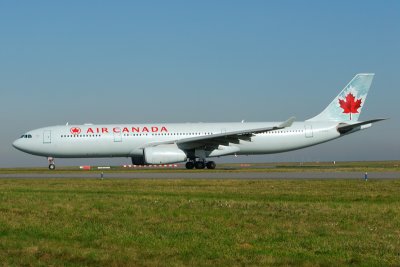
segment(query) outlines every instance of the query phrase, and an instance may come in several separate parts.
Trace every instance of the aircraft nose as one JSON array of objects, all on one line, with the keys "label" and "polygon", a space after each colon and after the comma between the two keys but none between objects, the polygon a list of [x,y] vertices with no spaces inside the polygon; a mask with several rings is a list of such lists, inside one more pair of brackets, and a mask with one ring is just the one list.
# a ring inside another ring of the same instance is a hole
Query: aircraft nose
[{"label": "aircraft nose", "polygon": [[19,139],[15,140],[12,144],[13,147],[19,150],[21,150],[21,141],[22,140]]}]

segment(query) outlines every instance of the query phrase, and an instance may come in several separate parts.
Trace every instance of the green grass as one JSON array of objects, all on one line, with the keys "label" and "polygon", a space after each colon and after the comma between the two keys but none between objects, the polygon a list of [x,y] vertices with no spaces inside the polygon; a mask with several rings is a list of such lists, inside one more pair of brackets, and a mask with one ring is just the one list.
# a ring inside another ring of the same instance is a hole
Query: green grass
[{"label": "green grass", "polygon": [[[269,163],[231,164],[218,164],[216,170],[186,170],[183,164],[180,164],[181,168],[126,168],[114,166],[109,170],[99,170],[94,166],[89,172],[101,173],[102,172],[117,172],[121,173],[140,172],[146,172],[150,173],[155,172],[191,172],[237,172],[305,172],[316,171],[320,172],[329,171],[329,172],[336,171],[340,172],[345,171],[363,172],[368,171],[372,172],[376,171],[380,172],[385,171],[393,171],[400,172],[400,161],[363,161],[361,162],[337,162],[334,164],[331,162],[301,162],[279,163]],[[25,173],[29,174],[36,173],[61,173],[65,174],[70,173],[88,172],[85,170],[80,170],[78,166],[72,167],[67,167],[57,166],[56,170],[50,172],[47,167],[31,168],[0,168],[0,174],[4,174]]]},{"label": "green grass", "polygon": [[400,180],[361,181],[357,180],[149,180],[41,179],[1,179],[0,184],[0,265],[52,266],[100,266],[189,266],[298,265],[316,266],[337,265],[360,265],[367,266],[400,265]]}]

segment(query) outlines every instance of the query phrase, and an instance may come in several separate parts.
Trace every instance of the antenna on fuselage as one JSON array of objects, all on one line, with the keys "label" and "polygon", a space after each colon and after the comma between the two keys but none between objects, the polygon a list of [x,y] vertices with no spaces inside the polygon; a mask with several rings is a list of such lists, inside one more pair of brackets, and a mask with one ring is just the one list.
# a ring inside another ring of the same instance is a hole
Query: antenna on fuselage
[{"label": "antenna on fuselage", "polygon": [[67,122],[66,125],[67,127],[69,124],[69,122]]}]

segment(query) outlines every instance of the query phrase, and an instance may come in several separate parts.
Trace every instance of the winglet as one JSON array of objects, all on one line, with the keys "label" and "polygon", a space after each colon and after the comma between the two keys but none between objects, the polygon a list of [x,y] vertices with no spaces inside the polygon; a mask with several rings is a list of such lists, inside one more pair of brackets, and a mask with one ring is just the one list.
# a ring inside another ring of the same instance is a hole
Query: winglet
[{"label": "winglet", "polygon": [[282,123],[277,126],[277,128],[283,128],[290,127],[292,125],[296,118],[293,116],[289,118],[289,119]]}]

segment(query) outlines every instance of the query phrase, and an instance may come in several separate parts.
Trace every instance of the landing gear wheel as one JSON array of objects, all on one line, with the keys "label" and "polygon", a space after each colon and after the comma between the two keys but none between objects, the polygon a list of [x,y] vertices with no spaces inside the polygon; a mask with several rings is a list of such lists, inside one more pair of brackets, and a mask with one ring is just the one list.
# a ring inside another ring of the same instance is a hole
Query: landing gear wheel
[{"label": "landing gear wheel", "polygon": [[208,169],[215,169],[216,167],[216,163],[214,161],[210,161],[206,163],[207,170]]},{"label": "landing gear wheel", "polygon": [[195,167],[194,162],[190,161],[188,161],[185,166],[187,170],[188,169],[193,169]]},{"label": "landing gear wheel", "polygon": [[54,165],[55,161],[53,157],[49,157],[47,158],[48,160],[49,166],[49,170],[54,170],[55,168],[55,163]]},{"label": "landing gear wheel", "polygon": [[205,167],[205,163],[202,161],[196,161],[194,164],[196,169],[204,169]]}]

